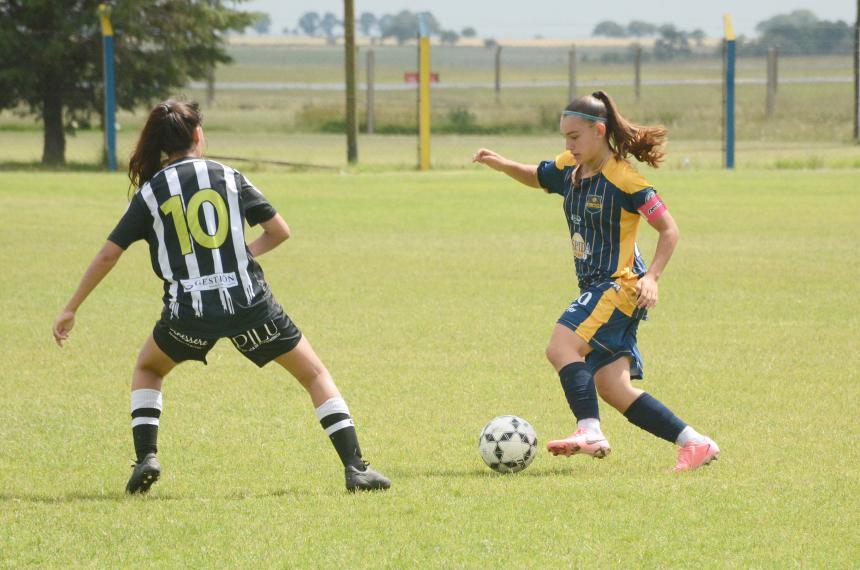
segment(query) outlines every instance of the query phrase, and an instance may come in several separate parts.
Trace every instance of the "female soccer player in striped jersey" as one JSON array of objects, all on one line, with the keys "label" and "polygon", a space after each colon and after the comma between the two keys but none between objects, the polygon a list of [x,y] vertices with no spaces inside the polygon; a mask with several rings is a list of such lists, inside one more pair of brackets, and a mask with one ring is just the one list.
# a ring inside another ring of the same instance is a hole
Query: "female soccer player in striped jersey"
[{"label": "female soccer player in striped jersey", "polygon": [[[137,459],[126,487],[127,493],[146,493],[162,472],[157,456],[157,437],[162,407],[163,378],[179,363],[188,360],[206,361],[206,355],[220,338],[228,337],[242,354],[260,367],[274,360],[292,374],[308,392],[318,417],[344,465],[348,491],[387,489],[391,481],[367,466],[361,454],[352,417],[331,376],[309,343],[272,295],[256,258],[282,243],[291,234],[287,223],[247,178],[231,167],[203,158],[204,136],[197,104],[168,100],[156,106],[150,113],[129,164],[129,176],[135,192],[122,218],[86,271],[75,293],[53,324],[53,335],[60,347],[74,326],[76,311],[134,241],[146,240],[154,272],[164,282],[163,312],[141,350],[132,375],[131,400],[132,432]],[[244,224],[262,226],[263,234],[246,246]]]},{"label": "female soccer player in striped jersey", "polygon": [[[672,254],[679,237],[676,223],[651,185],[626,161],[629,155],[656,168],[663,157],[661,147],[667,132],[663,128],[637,125],[624,119],[607,93],[601,91],[574,100],[561,114],[560,129],[565,141],[566,152],[536,166],[513,162],[490,150],[481,148],[472,159],[504,173],[522,183],[564,197],[563,210],[569,227],[580,294],[563,313],[553,330],[546,354],[559,375],[566,398],[577,421],[577,430],[568,437],[548,442],[547,449],[554,455],[586,454],[602,459],[611,449],[600,427],[597,394],[635,425],[680,447],[674,471],[693,470],[718,458],[719,450],[715,442],[687,425],[658,400],[632,385],[631,379],[643,378],[643,362],[636,343],[637,326],[659,299],[657,283]],[[646,267],[635,242],[641,216],[660,234],[650,269]]]}]

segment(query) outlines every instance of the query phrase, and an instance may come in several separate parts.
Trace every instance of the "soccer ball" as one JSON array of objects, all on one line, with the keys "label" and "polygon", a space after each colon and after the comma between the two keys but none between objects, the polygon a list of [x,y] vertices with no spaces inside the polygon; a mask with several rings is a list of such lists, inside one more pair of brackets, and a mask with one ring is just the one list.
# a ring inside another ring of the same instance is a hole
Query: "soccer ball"
[{"label": "soccer ball", "polygon": [[511,415],[497,416],[489,422],[482,430],[478,444],[481,457],[490,468],[500,473],[514,473],[524,470],[533,460],[536,454],[537,446],[537,436],[533,427],[525,420],[519,417]]}]

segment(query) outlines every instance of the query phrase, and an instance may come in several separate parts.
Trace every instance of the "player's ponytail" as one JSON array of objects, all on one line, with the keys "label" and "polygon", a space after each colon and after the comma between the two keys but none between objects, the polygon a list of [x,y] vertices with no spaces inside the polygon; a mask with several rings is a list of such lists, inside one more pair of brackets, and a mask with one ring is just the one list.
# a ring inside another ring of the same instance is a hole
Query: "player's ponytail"
[{"label": "player's ponytail", "polygon": [[188,103],[172,100],[167,100],[155,106],[150,113],[144,126],[137,144],[129,162],[128,175],[132,187],[136,188],[148,182],[162,167],[166,158],[174,154],[192,149],[194,132],[203,120],[197,103]]},{"label": "player's ponytail", "polygon": [[617,158],[624,159],[630,154],[638,160],[657,168],[665,155],[661,148],[665,141],[667,130],[661,126],[644,126],[633,123],[625,119],[618,111],[613,99],[604,91],[596,91],[590,96],[580,97],[567,106],[566,110],[606,120],[607,141],[610,148]]}]

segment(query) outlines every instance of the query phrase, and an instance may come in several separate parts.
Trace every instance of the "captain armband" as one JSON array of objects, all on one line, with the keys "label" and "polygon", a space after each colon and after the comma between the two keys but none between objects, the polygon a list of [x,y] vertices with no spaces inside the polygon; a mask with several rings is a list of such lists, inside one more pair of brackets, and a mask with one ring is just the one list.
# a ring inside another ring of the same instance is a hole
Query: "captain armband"
[{"label": "captain armband", "polygon": [[656,192],[651,192],[646,201],[638,210],[642,216],[643,216],[650,222],[662,216],[667,210],[667,208],[660,197]]}]

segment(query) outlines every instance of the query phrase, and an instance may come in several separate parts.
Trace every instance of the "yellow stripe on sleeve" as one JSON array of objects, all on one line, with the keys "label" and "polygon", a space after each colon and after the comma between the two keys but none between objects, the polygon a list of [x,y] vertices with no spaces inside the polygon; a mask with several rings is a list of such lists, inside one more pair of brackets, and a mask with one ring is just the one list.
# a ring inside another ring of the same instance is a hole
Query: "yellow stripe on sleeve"
[{"label": "yellow stripe on sleeve", "polygon": [[558,155],[555,159],[555,165],[558,170],[562,170],[566,167],[571,167],[576,166],[576,161],[570,151],[566,151]]},{"label": "yellow stripe on sleeve", "polygon": [[602,172],[609,182],[625,193],[632,194],[646,188],[652,186],[634,167],[624,160],[618,160],[613,156],[604,167]]}]

